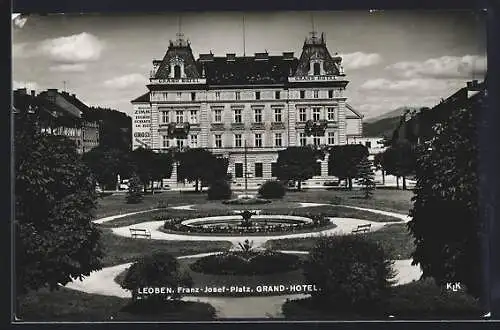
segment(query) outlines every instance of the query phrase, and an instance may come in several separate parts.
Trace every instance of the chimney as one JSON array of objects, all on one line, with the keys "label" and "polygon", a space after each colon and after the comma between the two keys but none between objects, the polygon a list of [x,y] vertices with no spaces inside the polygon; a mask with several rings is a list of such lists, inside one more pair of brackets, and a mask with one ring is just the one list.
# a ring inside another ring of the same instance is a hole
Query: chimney
[{"label": "chimney", "polygon": [[72,97],[76,98],[76,94],[71,94]]},{"label": "chimney", "polygon": [[20,88],[17,90],[19,94],[24,95],[28,94],[27,93],[27,89],[25,88]]},{"label": "chimney", "polygon": [[35,90],[31,90],[31,96],[34,97],[35,97]]},{"label": "chimney", "polygon": [[50,95],[54,95],[58,93],[58,89],[47,89],[47,93]]},{"label": "chimney", "polygon": [[234,53],[227,53],[226,56],[227,61],[235,61],[236,57],[236,54]]}]

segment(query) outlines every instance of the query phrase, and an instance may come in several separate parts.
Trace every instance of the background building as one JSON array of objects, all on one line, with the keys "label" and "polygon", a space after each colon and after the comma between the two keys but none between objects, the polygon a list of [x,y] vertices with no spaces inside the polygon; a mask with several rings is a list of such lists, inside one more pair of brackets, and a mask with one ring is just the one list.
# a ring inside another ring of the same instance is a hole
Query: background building
[{"label": "background building", "polygon": [[[323,34],[319,37],[313,31],[305,41],[299,58],[295,57],[293,52],[285,52],[278,56],[272,56],[267,53],[256,53],[252,56],[237,56],[233,53],[219,58],[211,54],[202,54],[195,60],[189,43],[179,33],[177,40],[171,42],[162,60],[154,60],[147,92],[132,101],[134,107],[133,122],[133,149],[141,146],[159,151],[171,148],[196,147],[206,148],[215,153],[229,158],[229,170],[236,186],[244,184],[244,152],[246,144],[250,184],[258,184],[276,177],[275,166],[279,151],[289,146],[347,144],[348,137],[362,137],[362,116],[346,103],[344,91],[348,83],[341,64],[342,58],[336,54],[332,56],[327,48]],[[309,181],[320,184],[333,178],[328,176],[327,159],[319,165],[317,175]],[[305,128],[315,126],[321,126],[321,134],[307,137]],[[174,138],[172,132],[177,129],[187,132],[182,138]],[[170,182],[176,182],[175,167]]]},{"label": "background building", "polygon": [[88,110],[88,106],[76,98],[76,94],[70,94],[66,92],[60,92],[56,89],[49,89],[36,95],[35,91],[31,91],[28,95],[26,88],[14,91],[13,103],[16,113],[25,112],[31,113],[36,119],[41,131],[52,134],[65,136],[74,141],[76,148],[79,153],[84,153],[99,145],[99,122],[91,121],[86,120],[85,115]]}]

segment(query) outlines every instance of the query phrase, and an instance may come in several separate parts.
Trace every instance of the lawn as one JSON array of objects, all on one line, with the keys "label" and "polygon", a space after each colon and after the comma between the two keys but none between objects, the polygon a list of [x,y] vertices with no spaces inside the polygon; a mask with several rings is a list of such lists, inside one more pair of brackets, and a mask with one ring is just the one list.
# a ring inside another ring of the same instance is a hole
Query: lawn
[{"label": "lawn", "polygon": [[[395,260],[404,259],[409,259],[414,249],[414,245],[413,240],[407,229],[405,224],[390,224],[376,231],[365,234],[368,239],[379,242],[387,253],[390,258]],[[312,237],[305,238],[284,239],[276,240],[270,240],[265,243],[265,247],[271,249],[280,250],[309,251],[313,248],[318,238]]]},{"label": "lawn", "polygon": [[[292,214],[300,216],[309,216],[321,213],[330,217],[334,217],[353,218],[378,222],[401,222],[399,218],[367,211],[348,208],[340,206],[320,206],[299,208],[297,204],[285,203],[278,201],[271,204],[266,204],[267,208],[254,208],[262,210],[262,214],[281,214],[283,215]],[[126,226],[149,221],[156,221],[156,217],[161,216],[164,218],[189,217],[193,218],[223,215],[232,215],[234,210],[240,210],[243,208],[234,206],[230,207],[221,203],[216,204],[212,204],[210,208],[206,207],[195,208],[197,210],[177,210],[173,209],[159,210],[127,216],[99,224],[103,227],[115,227]]]},{"label": "lawn", "polygon": [[147,254],[152,254],[156,252],[167,252],[175,256],[189,255],[207,252],[226,251],[233,245],[229,242],[219,241],[169,241],[153,240],[137,238],[136,239],[123,237],[114,234],[108,229],[103,229],[101,239],[105,253],[104,257],[102,261],[103,267],[107,267],[134,261]]},{"label": "lawn", "polygon": [[369,199],[362,198],[363,192],[355,190],[351,191],[340,189],[331,190],[317,189],[311,189],[300,192],[298,191],[288,191],[283,199],[286,201],[310,202],[317,203],[333,203],[354,206],[370,208],[407,214],[412,205],[411,199],[414,194],[409,190],[383,189],[378,189],[374,191],[373,198]]},{"label": "lawn", "polygon": [[168,206],[172,206],[195,204],[199,204],[198,208],[205,210],[218,209],[241,209],[245,208],[258,209],[274,208],[273,204],[288,207],[300,202],[327,203],[332,203],[371,208],[402,213],[407,214],[412,204],[411,199],[413,192],[409,190],[405,191],[401,190],[379,189],[375,191],[372,199],[366,199],[362,198],[362,192],[358,191],[312,189],[299,192],[295,191],[289,191],[281,201],[274,201],[270,204],[252,205],[247,206],[243,205],[225,205],[218,201],[208,201],[206,192],[200,193],[167,191],[150,195],[145,195],[142,203],[134,204],[127,204],[125,200],[125,194],[116,194],[98,199],[98,208],[95,213],[96,218],[119,214],[156,208],[160,200]]},{"label": "lawn", "polygon": [[60,288],[59,290],[52,292],[46,289],[31,292],[24,296],[20,300],[18,317],[23,321],[39,322],[42,321],[71,321],[75,322],[96,321],[121,321],[132,320],[136,321],[145,320],[190,320],[194,321],[199,320],[209,320],[215,318],[215,309],[210,305],[205,303],[191,302],[184,302],[174,308],[150,315],[143,313],[140,314],[129,312],[127,307],[131,300],[122,298],[89,294],[64,288]]},{"label": "lawn", "polygon": [[316,306],[309,298],[289,301],[282,306],[283,313],[286,319],[291,320],[365,320],[376,319],[389,320],[389,315],[393,316],[392,320],[426,320],[471,319],[476,320],[480,318],[481,313],[478,301],[464,292],[460,292],[446,291],[434,284],[433,280],[420,280],[404,285],[393,287],[391,289],[390,296],[386,304],[379,304],[384,306],[368,310],[346,313],[337,312],[336,309],[328,305]]}]

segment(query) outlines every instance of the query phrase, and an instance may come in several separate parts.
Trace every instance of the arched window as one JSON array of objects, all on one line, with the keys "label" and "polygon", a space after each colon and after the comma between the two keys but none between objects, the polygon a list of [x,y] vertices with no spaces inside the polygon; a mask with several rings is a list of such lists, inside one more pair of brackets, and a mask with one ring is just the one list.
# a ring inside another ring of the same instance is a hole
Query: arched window
[{"label": "arched window", "polygon": [[180,79],[181,75],[181,69],[179,65],[175,65],[174,68],[174,78],[176,79]]},{"label": "arched window", "polygon": [[320,63],[316,63],[318,62],[314,63],[313,69],[314,71],[314,75],[320,75]]}]

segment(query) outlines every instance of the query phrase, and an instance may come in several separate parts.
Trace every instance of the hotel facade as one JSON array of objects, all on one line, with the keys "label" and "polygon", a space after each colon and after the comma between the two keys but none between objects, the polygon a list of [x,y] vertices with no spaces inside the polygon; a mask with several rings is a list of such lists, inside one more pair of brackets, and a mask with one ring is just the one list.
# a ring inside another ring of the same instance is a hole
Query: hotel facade
[{"label": "hotel facade", "polygon": [[[319,37],[313,32],[305,39],[300,57],[295,57],[293,52],[285,52],[278,56],[272,56],[267,53],[256,53],[252,56],[237,56],[231,53],[218,58],[212,54],[202,54],[195,60],[189,43],[179,33],[177,40],[171,42],[162,60],[154,60],[147,92],[133,100],[133,149],[140,147],[149,148],[160,152],[175,148],[204,148],[229,159],[228,172],[232,175],[234,187],[242,186],[244,182],[245,152],[247,156],[247,173],[249,185],[259,185],[268,180],[276,178],[275,167],[279,151],[291,146],[313,145],[317,146],[346,144],[350,139],[362,137],[362,116],[348,104],[344,93],[348,83],[341,63],[342,58],[336,54],[332,56],[327,48],[323,33]],[[319,184],[336,179],[328,173],[327,159],[318,162],[316,175],[305,184]],[[172,176],[168,181],[171,186],[177,182],[175,165]]]}]

